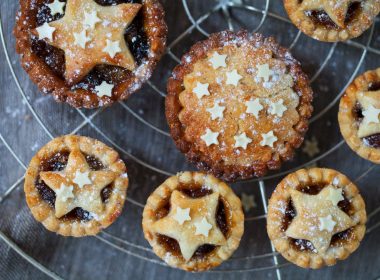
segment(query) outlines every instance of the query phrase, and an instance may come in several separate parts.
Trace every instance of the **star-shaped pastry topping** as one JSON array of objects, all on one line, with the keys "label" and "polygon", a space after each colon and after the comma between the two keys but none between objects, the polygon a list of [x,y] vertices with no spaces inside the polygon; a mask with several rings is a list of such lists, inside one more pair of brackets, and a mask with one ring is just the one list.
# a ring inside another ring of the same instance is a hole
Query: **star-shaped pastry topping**
[{"label": "star-shaped pastry topping", "polygon": [[234,146],[236,148],[241,148],[246,149],[248,144],[252,142],[252,139],[248,138],[245,132],[241,133],[241,134],[234,136],[235,143]]},{"label": "star-shaped pastry topping", "polygon": [[49,25],[50,24],[46,22],[41,26],[36,28],[36,30],[38,34],[39,39],[45,39],[52,40],[53,36],[53,34],[55,31],[57,29]]},{"label": "star-shaped pastry topping", "polygon": [[261,135],[263,139],[262,140],[260,143],[261,146],[268,146],[273,148],[273,144],[279,139],[274,135],[273,131],[269,131],[269,132],[265,134],[265,133]]},{"label": "star-shaped pastry topping", "polygon": [[241,199],[243,207],[245,212],[247,212],[251,209],[256,207],[257,205],[256,206],[254,195],[248,195],[244,193],[242,193]]},{"label": "star-shaped pastry topping", "polygon": [[319,153],[320,153],[320,150],[318,146],[318,142],[316,138],[314,137],[310,140],[306,140],[304,145],[302,149],[302,151],[308,155],[308,156],[312,158],[313,157]]},{"label": "star-shaped pastry topping", "polygon": [[97,95],[100,97],[106,96],[111,97],[112,95],[112,91],[114,87],[114,85],[113,84],[109,84],[105,81],[104,81],[99,85],[94,87],[96,88],[94,89]]},{"label": "star-shaped pastry topping", "polygon": [[224,106],[220,106],[218,103],[214,103],[216,104],[211,108],[206,109],[211,115],[211,119],[214,120],[219,119],[217,118],[223,119],[223,113],[225,109],[225,107]]},{"label": "star-shaped pastry topping", "polygon": [[257,66],[257,78],[261,78],[265,81],[263,82],[268,82],[271,75],[272,76],[274,73],[270,68],[268,64],[262,64]]},{"label": "star-shaped pastry topping", "polygon": [[[75,208],[79,207],[89,212],[99,215],[104,211],[104,205],[101,198],[101,193],[102,189],[114,181],[116,174],[111,171],[107,171],[103,170],[99,171],[93,171],[89,166],[83,154],[78,150],[72,150],[69,156],[67,164],[64,170],[59,172],[55,172],[49,171],[40,173],[41,180],[45,182],[46,185],[54,191],[56,195],[55,206],[55,217],[60,218]],[[83,174],[87,174],[89,180],[85,179]]]},{"label": "star-shaped pastry topping", "polygon": [[107,53],[108,53],[111,58],[114,58],[117,53],[121,52],[120,43],[119,41],[112,41],[107,39],[106,42],[106,47],[102,50]]},{"label": "star-shaped pastry topping", "polygon": [[73,33],[74,37],[74,44],[78,45],[79,46],[84,49],[85,47],[86,49],[86,44],[91,41],[91,38],[87,36],[87,34],[86,30],[83,30],[79,33]]},{"label": "star-shaped pastry topping", "polygon": [[207,146],[210,146],[214,144],[219,144],[218,139],[219,133],[218,132],[214,132],[207,128],[205,134],[201,136],[201,139],[205,142]]},{"label": "star-shaped pastry topping", "polygon": [[259,117],[259,113],[263,108],[263,106],[261,104],[259,99],[253,99],[255,100],[246,101],[245,104],[247,108],[246,111],[246,113],[249,113],[254,115],[257,120]]},{"label": "star-shaped pastry topping", "polygon": [[190,208],[182,209],[181,207],[177,207],[176,209],[176,213],[173,215],[173,219],[174,219],[181,225],[186,221],[190,221],[191,219],[190,214],[189,216],[190,210]]},{"label": "star-shaped pastry topping", "polygon": [[281,99],[276,102],[273,102],[270,104],[269,111],[270,114],[275,115],[279,117],[282,117],[284,112],[287,110],[286,106],[283,105],[284,100],[282,99]]},{"label": "star-shaped pastry topping", "polygon": [[341,28],[345,28],[345,21],[347,13],[350,4],[356,0],[321,0],[317,1],[313,0],[306,0],[302,2],[301,9],[304,11],[311,11],[318,10],[316,11],[324,10],[328,15],[331,19],[333,21]]},{"label": "star-shaped pastry topping", "polygon": [[337,206],[339,202],[344,200],[344,197],[342,193],[342,189],[341,188],[337,188],[331,187],[333,188],[330,188],[328,193],[326,199],[331,201],[332,205]]},{"label": "star-shaped pastry topping", "polygon": [[[107,6],[102,6],[98,4],[93,0],[68,0],[64,17],[58,20],[48,23],[56,30],[51,29],[43,36],[39,38],[46,38],[48,43],[53,46],[62,49],[65,53],[65,80],[68,85],[73,85],[79,82],[98,64],[105,64],[118,66],[133,71],[136,67],[134,59],[130,51],[124,38],[126,28],[132,22],[142,5],[126,3],[117,5]],[[80,34],[87,27],[87,36],[93,38],[91,42],[91,47],[83,48],[81,44],[77,45],[74,33]],[[107,44],[107,40],[114,42],[119,42],[119,49],[112,44],[111,46]],[[108,24],[95,24],[101,21],[107,21]],[[54,36],[48,36],[54,31]]]},{"label": "star-shaped pastry topping", "polygon": [[238,74],[237,70],[235,68],[235,70],[228,72],[226,72],[227,79],[226,82],[227,85],[232,85],[237,86],[239,82],[242,78],[242,76]]},{"label": "star-shaped pastry topping", "polygon": [[[153,229],[156,233],[170,237],[178,241],[182,255],[186,261],[189,261],[198,247],[205,244],[209,244],[217,246],[224,245],[226,241],[224,236],[217,225],[215,216],[217,209],[219,197],[218,193],[213,193],[200,198],[190,198],[175,189],[170,197],[171,209],[167,216],[157,221],[153,225]],[[173,218],[178,207],[185,209],[189,208],[191,219],[181,225]]]},{"label": "star-shaped pastry topping", "polygon": [[212,56],[209,60],[209,61],[214,69],[218,69],[220,67],[226,67],[226,59],[227,55],[221,55],[217,52],[214,52]]},{"label": "star-shaped pastry topping", "polygon": [[367,109],[362,111],[363,117],[364,115],[363,123],[367,124],[372,123],[380,123],[379,120],[380,109],[375,108],[373,105],[369,105]]},{"label": "star-shaped pastry topping", "polygon": [[55,0],[51,3],[47,4],[51,12],[51,15],[54,16],[57,14],[64,14],[64,6],[67,4],[64,2],[60,2],[59,0]]},{"label": "star-shaped pastry topping", "polygon": [[197,84],[193,91],[196,95],[198,99],[200,99],[204,96],[206,96],[210,95],[210,93],[208,89],[209,85],[208,83],[202,84],[204,83],[198,82],[197,83]]},{"label": "star-shaped pastry topping", "polygon": [[297,214],[286,231],[286,236],[296,239],[302,239],[310,241],[318,252],[323,254],[329,248],[332,236],[337,233],[347,230],[355,224],[351,218],[337,206],[335,205],[328,199],[330,191],[331,191],[336,187],[328,186],[321,190],[319,194],[315,195],[309,195],[293,189],[291,191],[291,198]]}]

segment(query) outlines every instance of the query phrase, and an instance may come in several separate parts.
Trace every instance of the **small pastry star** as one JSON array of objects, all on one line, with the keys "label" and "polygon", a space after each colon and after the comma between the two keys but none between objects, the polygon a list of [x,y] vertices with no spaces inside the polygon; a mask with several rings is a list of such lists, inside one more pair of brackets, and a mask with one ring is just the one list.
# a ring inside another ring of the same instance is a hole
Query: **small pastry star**
[{"label": "small pastry star", "polygon": [[41,26],[36,28],[37,33],[38,31],[39,39],[45,39],[45,38],[49,40],[53,40],[53,34],[55,31],[57,29],[49,25],[50,24],[46,22]]},{"label": "small pastry star", "polygon": [[111,58],[114,58],[117,53],[121,52],[120,43],[119,41],[112,41],[107,39],[106,42],[106,47],[102,50],[107,53],[108,53]]},{"label": "small pastry star", "polygon": [[256,118],[257,120],[259,117],[259,113],[263,108],[263,106],[261,104],[259,99],[255,99],[255,100],[246,101],[245,104],[247,108],[246,111],[246,113],[250,113],[254,115]]},{"label": "small pastry star", "polygon": [[223,119],[223,113],[225,109],[225,107],[220,105],[216,103],[214,106],[214,107],[206,109],[211,115],[211,119],[214,120],[218,118]]},{"label": "small pastry star", "polygon": [[89,13],[85,12],[84,14],[84,18],[83,23],[85,26],[90,28],[93,29],[95,28],[96,24],[102,21],[98,16],[97,13],[98,12],[94,10]]},{"label": "small pastry star", "polygon": [[262,134],[262,138],[263,138],[261,142],[260,143],[261,146],[268,146],[273,148],[273,144],[279,139],[274,135],[273,131],[270,131],[270,132]]},{"label": "small pastry star", "polygon": [[182,208],[178,206],[176,209],[176,213],[173,217],[173,219],[174,219],[181,225],[186,221],[190,221],[191,219],[190,214],[189,216],[190,210],[190,208],[182,209]]},{"label": "small pastry star", "polygon": [[61,183],[60,188],[56,189],[55,193],[56,195],[56,200],[63,201],[61,202],[65,202],[69,199],[74,198],[73,189],[75,187],[71,186],[67,186],[63,183]]},{"label": "small pastry star", "polygon": [[65,2],[61,2],[58,0],[54,0],[54,2],[47,4],[51,12],[51,15],[54,16],[57,14],[64,14],[64,7],[66,4]]},{"label": "small pastry star", "polygon": [[217,52],[214,52],[212,56],[209,60],[209,61],[214,69],[218,69],[220,67],[226,67],[226,59],[227,55],[221,55]]},{"label": "small pastry star", "polygon": [[91,41],[91,38],[87,36],[87,32],[86,30],[82,30],[80,33],[76,33],[76,32],[73,33],[74,37],[75,38],[74,43],[84,49],[85,48],[87,43]]},{"label": "small pastry star", "polygon": [[374,123],[379,123],[379,119],[380,109],[375,108],[373,105],[370,105],[367,109],[362,112],[362,113],[364,117],[363,121],[365,124]]},{"label": "small pastry star", "polygon": [[234,70],[230,72],[226,72],[227,79],[226,82],[227,85],[232,85],[237,86],[239,82],[242,78],[242,76],[238,74],[237,70]]},{"label": "small pastry star", "polygon": [[329,215],[325,217],[320,217],[318,218],[320,223],[319,225],[319,229],[320,231],[327,230],[328,232],[332,232],[333,231],[336,224],[336,223],[333,219],[331,215]]},{"label": "small pastry star", "polygon": [[111,97],[112,95],[112,91],[114,87],[114,85],[113,84],[109,84],[105,81],[104,81],[99,85],[94,87],[96,88],[94,89],[97,95],[100,97],[106,96]]},{"label": "small pastry star", "polygon": [[208,146],[215,144],[219,144],[218,139],[219,133],[218,132],[214,132],[207,128],[205,134],[201,136],[201,138],[206,144]]},{"label": "small pastry star", "polygon": [[[40,172],[40,178],[47,186],[55,192],[56,198],[54,206],[55,210],[55,217],[60,218],[74,209],[79,207],[91,213],[94,213],[99,215],[103,212],[104,206],[101,196],[101,192],[104,188],[115,180],[116,173],[106,170],[92,171],[88,164],[85,157],[79,149],[74,149],[70,152],[67,164],[64,170],[58,172],[46,171]],[[78,171],[82,174],[88,173],[88,176],[92,178],[91,184],[87,184],[83,181],[78,179]]]},{"label": "small pastry star", "polygon": [[340,201],[344,200],[344,197],[342,193],[342,189],[340,188],[330,188],[329,192],[326,198],[328,200],[330,200],[333,205],[333,206],[337,206]]},{"label": "small pastry star", "polygon": [[77,171],[73,180],[73,183],[77,184],[80,189],[81,187],[81,189],[86,185],[91,185],[92,183],[91,179],[89,177],[89,172],[82,172],[78,170]]},{"label": "small pastry star", "polygon": [[276,102],[273,102],[270,104],[269,113],[273,115],[277,115],[278,117],[282,117],[284,112],[287,110],[286,106],[283,105],[284,100],[282,99],[281,99]]},{"label": "small pastry star", "polygon": [[252,142],[252,140],[248,137],[247,136],[245,132],[244,132],[239,135],[234,136],[235,143],[234,146],[236,148],[242,147],[240,148],[246,149],[248,144]]},{"label": "small pastry star", "polygon": [[320,150],[318,146],[318,142],[316,138],[314,137],[310,140],[306,140],[303,148],[302,151],[308,155],[308,156],[312,158],[313,157],[319,153],[320,153]]},{"label": "small pastry star", "polygon": [[204,83],[197,82],[197,84],[193,91],[196,95],[198,99],[200,99],[204,96],[209,96],[210,94],[209,90],[208,89],[209,85],[208,83],[202,84]]},{"label": "small pastry star", "polygon": [[196,228],[195,236],[196,235],[203,235],[208,238],[209,232],[212,228],[212,225],[209,223],[208,223],[207,219],[203,217],[201,221],[199,222],[195,222],[194,225]]},{"label": "small pastry star", "polygon": [[256,207],[257,206],[254,199],[254,195],[248,195],[244,193],[242,193],[241,199],[243,207],[245,212],[247,212],[251,209]]},{"label": "small pastry star", "polygon": [[265,82],[268,82],[270,77],[271,76],[275,73],[270,69],[268,64],[257,65],[257,76],[258,78],[262,78]]}]

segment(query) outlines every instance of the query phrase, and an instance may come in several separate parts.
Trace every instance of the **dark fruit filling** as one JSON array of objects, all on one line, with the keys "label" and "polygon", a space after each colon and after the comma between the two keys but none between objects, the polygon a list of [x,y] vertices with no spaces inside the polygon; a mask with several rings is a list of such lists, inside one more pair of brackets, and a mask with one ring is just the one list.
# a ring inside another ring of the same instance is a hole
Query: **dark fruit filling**
[{"label": "dark fruit filling", "polygon": [[[330,29],[340,29],[340,27],[335,24],[335,23],[329,16],[325,11],[313,10],[311,11],[305,11],[306,16],[310,17],[312,20],[314,24],[323,26]],[[353,2],[355,3],[351,3],[348,9],[345,20],[345,25],[346,25],[353,21],[354,19],[360,11],[361,7],[361,3],[359,2]]]},{"label": "dark fruit filling", "polygon": [[[286,231],[294,218],[296,217],[297,213],[295,208],[291,199],[290,199],[285,210],[285,214],[282,223],[281,230]],[[301,251],[317,252],[316,251],[311,241],[301,239],[297,239],[289,238],[290,244],[295,248]],[[352,230],[348,228],[348,230],[333,235],[330,246],[338,246],[343,243],[350,239]],[[302,187],[299,191],[303,192],[310,195],[316,195],[323,189],[324,185],[314,185],[310,186]],[[343,192],[344,199],[338,203],[338,207],[344,212],[349,216],[351,212],[351,205],[349,201],[346,197]]]},{"label": "dark fruit filling", "polygon": [[[144,19],[143,10],[141,9],[132,22],[126,29],[124,37],[135,60],[137,65],[141,65],[148,56],[149,48],[149,41],[144,29]],[[93,90],[95,86],[99,85],[104,81],[110,83],[117,84],[126,80],[132,75],[131,71],[120,67],[107,65],[98,65],[79,83],[73,86],[72,90],[78,89]],[[56,48],[33,36],[31,38],[31,45],[32,51],[46,63],[56,76],[64,80],[65,64],[65,55],[63,50]],[[36,8],[34,8],[36,15],[36,22],[37,26],[41,26],[46,22],[56,21],[65,15],[58,14],[54,16],[51,15],[50,10],[44,3],[48,1],[44,1]],[[125,3],[141,3],[141,0],[94,0],[99,4],[105,6],[115,5]]]},{"label": "dark fruit filling", "polygon": [[[220,197],[218,204],[215,218],[218,227],[225,237],[227,238],[229,231],[230,226],[227,219],[226,212],[226,204]],[[196,198],[200,198],[213,193],[211,189],[206,188],[206,187],[193,184],[188,185],[181,185],[176,189],[189,197],[196,199]],[[157,234],[158,242],[169,252],[176,256],[181,256],[181,252],[177,240],[164,235]],[[213,252],[216,246],[208,244],[204,244],[197,249],[192,258],[196,258],[197,259],[206,257],[209,254]],[[161,219],[168,215],[171,207],[169,199],[162,202],[162,205],[156,210],[155,215],[157,220]]]},{"label": "dark fruit filling", "polygon": [[[70,152],[68,151],[64,151],[58,153],[47,159],[41,161],[40,166],[40,172],[47,171],[51,171],[56,172],[64,170],[67,164]],[[44,201],[54,208],[55,204],[56,197],[55,192],[46,185],[38,175],[35,185],[37,190]],[[91,219],[91,214],[87,211],[81,208],[76,208],[69,212],[60,219],[67,220],[74,220],[87,221]],[[96,158],[90,155],[85,155],[87,163],[91,169],[95,171],[99,170],[104,169],[104,165]],[[107,185],[101,192],[101,197],[103,202],[106,203],[111,195],[112,193],[112,185]]]},{"label": "dark fruit filling", "polygon": [[370,83],[369,88],[368,86],[368,91],[376,91],[380,90],[380,82],[374,82]]},{"label": "dark fruit filling", "polygon": [[[368,146],[371,147],[376,148],[380,148],[380,134],[378,133],[373,135],[372,135],[362,138],[363,143]],[[364,117],[363,114],[363,109],[359,103],[356,103],[352,111],[354,117],[357,122],[357,123],[361,123]],[[378,86],[374,85],[373,88],[375,88]],[[370,90],[373,91],[378,90],[376,89],[374,90]],[[379,86],[380,88],[380,83]]]}]

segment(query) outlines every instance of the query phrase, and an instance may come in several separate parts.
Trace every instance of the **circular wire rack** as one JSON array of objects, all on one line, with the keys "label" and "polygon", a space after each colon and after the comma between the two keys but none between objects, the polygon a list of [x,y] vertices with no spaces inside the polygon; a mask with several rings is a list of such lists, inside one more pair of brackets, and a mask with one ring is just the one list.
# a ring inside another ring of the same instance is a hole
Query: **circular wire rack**
[{"label": "circular wire rack", "polygon": [[[165,153],[173,154],[176,163],[182,168],[190,168],[171,142],[162,117],[146,115],[140,108],[146,98],[155,98],[160,107],[155,110],[163,116],[163,101],[165,97],[165,82],[173,66],[180,62],[180,57],[195,41],[207,37],[210,33],[225,29],[236,30],[242,27],[254,32],[262,32],[266,34],[274,34],[280,43],[289,48],[302,62],[306,61],[306,69],[316,94],[315,112],[310,122],[311,128],[306,142],[314,144],[314,151],[309,151],[307,147],[301,148],[294,162],[285,165],[280,171],[272,173],[262,178],[257,178],[234,184],[236,191],[244,196],[259,199],[254,204],[252,199],[246,209],[246,228],[250,228],[248,223],[260,223],[259,230],[266,240],[268,252],[252,249],[239,256],[234,256],[222,266],[207,273],[237,273],[271,271],[276,279],[281,279],[281,269],[290,264],[277,254],[265,234],[265,221],[267,210],[267,199],[277,182],[287,174],[301,168],[322,164],[328,158],[333,160],[343,154],[354,160],[361,160],[347,150],[337,128],[336,112],[337,104],[348,84],[363,71],[378,67],[380,63],[380,42],[376,41],[379,19],[360,39],[328,44],[315,41],[304,35],[292,25],[282,9],[282,1],[267,0],[257,1],[226,0],[210,1],[200,4],[193,0],[177,2],[175,9],[182,9],[187,18],[185,27],[169,41],[165,56],[158,70],[161,74],[153,77],[141,91],[136,102],[128,100],[119,103],[122,116],[128,115],[125,127],[132,135],[149,131],[154,134],[154,142],[163,143]],[[127,211],[135,207],[140,213],[147,195],[162,179],[175,173],[175,168],[161,168],[160,149],[154,155],[153,163],[144,157],[144,148],[139,147],[139,155],[117,140],[117,136],[107,130],[108,123],[102,123],[103,115],[110,114],[110,110],[99,109],[91,111],[69,108],[65,106],[62,110],[77,114],[81,120],[68,132],[72,134],[82,132],[95,133],[99,138],[117,149],[127,161],[141,169],[148,170],[156,184],[150,187],[144,186],[147,190],[140,200],[134,197],[135,191],[127,197]],[[2,2],[0,24],[1,42],[10,75],[22,100],[22,105],[44,133],[43,139],[52,139],[61,134],[66,134],[65,130],[53,129],[49,123],[49,115],[33,102],[33,98],[26,86],[27,75],[22,71],[13,49],[14,42],[11,36],[12,25],[5,26],[4,20],[9,18],[9,13],[5,11],[6,4]],[[116,234],[106,230],[94,238],[108,246],[109,250],[113,250],[159,266],[167,266],[164,262],[154,256],[153,252],[140,237],[136,239],[127,239],[128,235]],[[58,279],[62,277],[21,248],[12,237],[0,231],[0,239],[29,263],[51,278]],[[7,134],[4,129],[0,129],[0,139],[3,146],[24,172],[28,168],[19,148],[10,140],[12,135],[16,135],[17,130],[13,128]],[[22,191],[24,176],[21,176],[0,192],[0,206],[12,198],[12,194],[17,190]],[[359,184],[378,167],[362,160],[354,172],[353,181]],[[369,214],[369,223],[367,234],[371,234],[380,224],[375,218],[380,211],[380,207],[375,205]],[[314,136],[322,134],[321,129],[333,132],[326,140]],[[341,78],[342,83],[334,86],[331,82],[331,75]],[[17,3],[9,4],[16,1],[7,0],[9,5],[17,9]],[[42,102],[52,102],[51,98],[44,96]],[[318,57],[313,64],[309,60],[310,56]],[[38,149],[43,143],[36,143],[34,149]],[[246,25],[248,16],[252,25]],[[312,50],[317,45],[317,54]],[[224,21],[224,27],[219,23]],[[130,219],[126,224],[132,224]]]}]

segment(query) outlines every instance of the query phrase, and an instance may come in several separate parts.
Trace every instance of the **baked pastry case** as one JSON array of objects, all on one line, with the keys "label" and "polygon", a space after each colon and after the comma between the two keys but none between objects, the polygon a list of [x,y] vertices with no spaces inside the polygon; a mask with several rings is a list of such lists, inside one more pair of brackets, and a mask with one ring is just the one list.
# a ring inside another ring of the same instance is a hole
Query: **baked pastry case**
[{"label": "baked pastry case", "polygon": [[[338,119],[339,102],[347,86],[358,76],[366,71],[378,68],[380,64],[380,19],[376,18],[373,25],[359,37],[336,43],[320,42],[305,35],[292,24],[281,0],[184,0],[180,1],[162,0],[168,27],[167,49],[148,82],[126,100],[116,102],[111,108],[78,109],[54,101],[52,96],[42,94],[21,67],[15,46],[13,31],[19,6],[18,1],[4,0],[0,2],[0,33],[1,41],[0,62],[0,212],[0,279],[117,279],[121,278],[152,279],[220,279],[237,277],[243,279],[377,279],[380,275],[376,264],[380,262],[379,246],[380,212],[379,166],[359,157],[348,146],[340,133]],[[165,116],[165,98],[167,81],[176,65],[194,43],[206,39],[209,34],[229,29],[236,31],[242,28],[268,36],[273,36],[279,44],[289,49],[309,77],[314,94],[313,112],[303,145],[296,151],[294,159],[283,164],[280,170],[272,171],[263,177],[250,179],[229,184],[242,201],[245,219],[244,226],[245,232],[235,253],[220,266],[209,271],[195,274],[171,268],[156,256],[144,237],[141,221],[145,204],[152,192],[169,177],[181,170],[196,170],[177,149],[170,135]],[[116,150],[128,168],[129,186],[124,209],[119,218],[109,227],[95,236],[78,238],[64,237],[47,230],[34,220],[26,202],[23,190],[25,171],[30,160],[38,150],[54,138],[68,134],[77,134],[98,139]],[[367,214],[366,232],[358,248],[347,260],[338,262],[335,266],[314,270],[302,269],[292,264],[276,252],[267,235],[266,224],[268,201],[276,187],[288,174],[300,169],[312,167],[327,167],[345,174],[358,188],[365,202]]]}]

